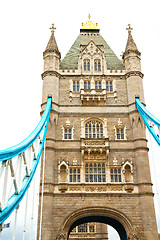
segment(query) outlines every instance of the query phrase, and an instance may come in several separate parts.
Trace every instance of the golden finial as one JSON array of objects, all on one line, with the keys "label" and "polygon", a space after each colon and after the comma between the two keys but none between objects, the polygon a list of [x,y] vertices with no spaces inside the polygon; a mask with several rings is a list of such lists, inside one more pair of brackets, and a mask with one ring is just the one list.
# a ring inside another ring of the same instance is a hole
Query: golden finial
[{"label": "golden finial", "polygon": [[55,28],[53,23],[51,29],[50,27],[51,31],[52,32],[54,33],[56,28]]},{"label": "golden finial", "polygon": [[90,20],[91,16],[89,13],[88,18],[88,22],[87,20],[86,24],[83,24],[82,22],[82,29],[97,29],[98,24],[96,22],[96,25]]},{"label": "golden finial", "polygon": [[125,29],[128,30],[128,33],[132,33],[130,32],[134,29],[130,27],[132,26],[129,24],[128,23],[128,28]]}]

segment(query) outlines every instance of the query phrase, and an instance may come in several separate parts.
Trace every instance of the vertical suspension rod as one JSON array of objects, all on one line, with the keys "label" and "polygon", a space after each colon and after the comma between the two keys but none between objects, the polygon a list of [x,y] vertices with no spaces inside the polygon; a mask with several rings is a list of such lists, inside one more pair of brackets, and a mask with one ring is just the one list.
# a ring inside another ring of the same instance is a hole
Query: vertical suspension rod
[{"label": "vertical suspension rod", "polygon": [[4,166],[5,166],[4,181],[3,187],[2,200],[2,204],[5,204],[6,200],[7,185],[8,181],[8,163],[9,162],[5,161]]},{"label": "vertical suspension rod", "polygon": [[25,153],[24,151],[22,154],[25,167],[26,172],[26,176],[29,176],[29,171],[28,170],[26,158]]},{"label": "vertical suspension rod", "polygon": [[9,166],[10,164],[11,177],[13,178],[13,182],[15,190],[15,194],[18,195],[18,189],[16,180],[14,171],[12,161],[12,159],[10,159],[10,161]]}]

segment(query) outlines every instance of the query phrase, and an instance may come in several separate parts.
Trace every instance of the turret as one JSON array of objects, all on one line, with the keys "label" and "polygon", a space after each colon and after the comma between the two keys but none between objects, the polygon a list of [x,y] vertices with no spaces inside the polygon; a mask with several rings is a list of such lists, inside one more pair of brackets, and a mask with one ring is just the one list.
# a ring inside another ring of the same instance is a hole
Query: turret
[{"label": "turret", "polygon": [[61,55],[58,48],[54,34],[54,30],[57,28],[54,28],[54,24],[52,24],[52,28],[49,29],[53,30],[51,32],[51,36],[48,43],[46,48],[44,52],[43,51],[44,65],[44,71],[49,71],[53,70],[54,71],[59,70],[59,66]]},{"label": "turret", "polygon": [[127,89],[128,95],[128,103],[129,105],[134,103],[135,101],[135,96],[139,96],[142,102],[144,102],[143,83],[142,84],[143,75],[141,72],[141,60],[140,58],[141,54],[138,49],[133,39],[131,32],[132,29],[129,24],[127,29],[128,31],[128,38],[125,51],[122,58],[123,58],[126,72]]},{"label": "turret", "polygon": [[51,36],[48,43],[46,48],[44,52],[43,51],[44,65],[44,71],[42,75],[43,83],[43,96],[42,103],[46,103],[47,99],[49,95],[52,96],[52,101],[54,105],[55,102],[56,106],[58,104],[59,92],[59,82],[60,74],[58,73],[61,55],[58,48],[54,34],[54,30],[56,29],[54,26],[54,24],[52,24],[51,31]]}]

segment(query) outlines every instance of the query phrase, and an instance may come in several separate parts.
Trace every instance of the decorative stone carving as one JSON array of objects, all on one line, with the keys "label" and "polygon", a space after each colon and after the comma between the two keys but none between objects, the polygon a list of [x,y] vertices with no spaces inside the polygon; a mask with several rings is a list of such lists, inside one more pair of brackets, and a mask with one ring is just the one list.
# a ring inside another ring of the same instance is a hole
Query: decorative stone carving
[{"label": "decorative stone carving", "polygon": [[118,163],[118,161],[114,155],[113,164],[113,165],[117,165]]},{"label": "decorative stone carving", "polygon": [[67,238],[66,233],[64,233],[63,231],[57,235],[56,240],[67,240]]},{"label": "decorative stone carving", "polygon": [[129,240],[140,240],[140,239],[138,235],[139,235],[138,232],[138,227],[137,226],[133,226],[131,233],[129,235]]},{"label": "decorative stone carving", "polygon": [[77,160],[75,156],[73,160],[73,165],[77,165]]}]

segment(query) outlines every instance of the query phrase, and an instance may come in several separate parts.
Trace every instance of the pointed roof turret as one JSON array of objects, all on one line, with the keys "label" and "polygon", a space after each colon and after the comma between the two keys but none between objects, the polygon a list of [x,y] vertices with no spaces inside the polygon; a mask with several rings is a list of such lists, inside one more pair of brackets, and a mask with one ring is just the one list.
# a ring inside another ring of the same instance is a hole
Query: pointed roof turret
[{"label": "pointed roof turret", "polygon": [[134,28],[131,28],[130,24],[128,24],[128,28],[125,29],[128,30],[128,38],[126,46],[125,53],[124,54],[131,52],[135,52],[136,54],[141,55],[141,53],[139,52],[137,47],[133,39],[131,32],[133,29]]},{"label": "pointed roof turret", "polygon": [[56,52],[59,56],[60,54],[56,41],[54,34],[54,32],[56,28],[55,28],[53,23],[51,29],[50,27],[51,31],[51,36],[48,43],[44,53],[47,52]]}]

